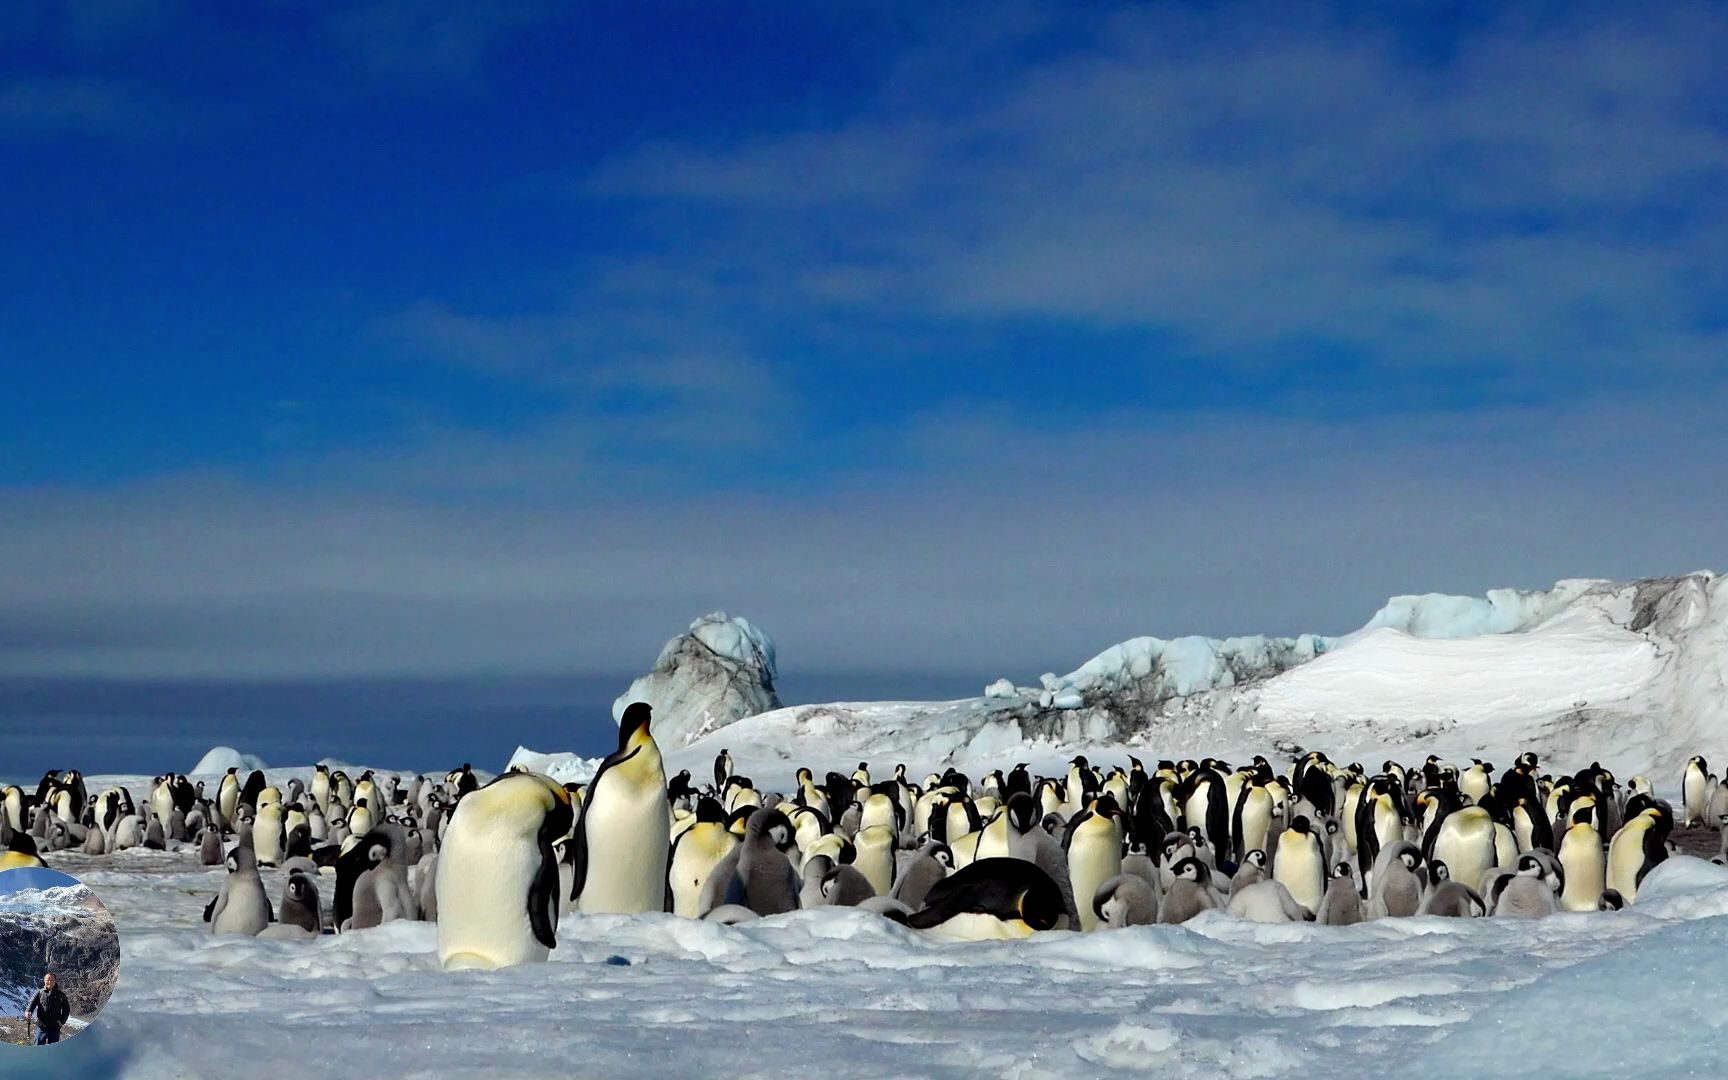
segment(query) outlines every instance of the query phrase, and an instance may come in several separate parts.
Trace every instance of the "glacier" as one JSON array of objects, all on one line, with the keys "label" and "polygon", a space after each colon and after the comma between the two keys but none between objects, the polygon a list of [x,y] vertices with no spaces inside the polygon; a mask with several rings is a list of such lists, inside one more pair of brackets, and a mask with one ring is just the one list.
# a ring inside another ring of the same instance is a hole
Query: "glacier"
[{"label": "glacier", "polygon": [[1155,758],[1234,756],[1311,748],[1365,760],[1415,746],[1465,762],[1474,757],[1508,761],[1524,748],[1567,760],[1597,760],[1621,773],[1675,773],[1695,749],[1728,736],[1728,586],[1720,573],[1703,572],[1628,582],[1568,579],[1545,591],[1497,590],[1479,598],[1432,595],[1392,598],[1359,630],[1339,637],[1137,638],[1112,646],[1065,675],[1046,674],[1035,687],[995,681],[978,697],[945,702],[846,702],[790,706],[732,720],[668,752],[674,767],[704,768],[722,746],[772,783],[790,763],[839,757],[894,758],[920,770],[996,763],[1003,754],[1050,765],[1076,753],[1130,752]]}]

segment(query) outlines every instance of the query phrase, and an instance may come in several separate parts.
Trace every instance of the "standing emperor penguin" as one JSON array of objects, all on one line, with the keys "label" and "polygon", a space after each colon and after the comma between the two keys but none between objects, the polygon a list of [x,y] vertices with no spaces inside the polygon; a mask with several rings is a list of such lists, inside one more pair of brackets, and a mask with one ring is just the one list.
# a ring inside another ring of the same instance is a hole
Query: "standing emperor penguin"
[{"label": "standing emperor penguin", "polygon": [[1708,813],[1713,792],[1706,759],[1695,755],[1688,760],[1683,773],[1682,792],[1683,809],[1681,827],[1688,828],[1709,823]]},{"label": "standing emperor penguin", "polygon": [[1099,928],[1097,905],[1087,901],[1096,896],[1101,886],[1122,873],[1122,837],[1118,822],[1121,816],[1113,797],[1105,795],[1095,800],[1090,808],[1079,812],[1071,822],[1066,836],[1067,866],[1071,892],[1079,906],[1079,929],[1086,933]]},{"label": "standing emperor penguin", "polygon": [[897,832],[892,825],[870,824],[860,829],[854,838],[855,857],[852,865],[866,878],[877,896],[891,896],[896,873],[896,850]]},{"label": "standing emperor penguin", "polygon": [[218,791],[217,805],[224,827],[232,829],[238,824],[236,816],[240,799],[241,790],[236,768],[229,768],[221,779]]},{"label": "standing emperor penguin", "polygon": [[212,934],[232,934],[258,936],[274,918],[252,849],[240,843],[229,852],[226,861],[229,872],[218,893],[204,912],[204,920],[210,924]]},{"label": "standing emperor penguin", "polygon": [[570,831],[574,818],[571,796],[561,784],[534,773],[506,773],[463,797],[456,805],[436,861],[435,899],[439,961],[445,970],[488,969],[546,960],[556,941],[559,901],[559,866],[552,842]]},{"label": "standing emperor penguin", "polygon": [[1307,817],[1299,815],[1279,837],[1276,853],[1273,859],[1273,880],[1283,885],[1294,899],[1311,915],[1318,910],[1326,889],[1327,880],[1325,856],[1320,838],[1315,834]]},{"label": "standing emperor penguin", "polygon": [[1445,863],[1449,868],[1452,880],[1477,894],[1486,873],[1499,863],[1496,823],[1488,811],[1476,806],[1467,806],[1449,813],[1438,827],[1429,856]]},{"label": "standing emperor penguin", "polygon": [[281,803],[269,802],[260,806],[253,826],[253,848],[259,866],[275,867],[283,861],[284,824]]},{"label": "standing emperor penguin", "polygon": [[669,874],[671,912],[689,918],[699,918],[702,890],[714,869],[740,842],[727,827],[725,812],[714,798],[703,796],[697,802],[694,824],[683,830],[672,847]]},{"label": "standing emperor penguin", "polygon": [[321,815],[327,815],[329,810],[330,794],[330,775],[328,767],[322,763],[315,766],[310,786],[310,792],[312,799]]},{"label": "standing emperor penguin", "polygon": [[1671,809],[1665,804],[1644,797],[1636,801],[1644,804],[1635,813],[1631,812],[1634,802],[1628,801],[1628,817],[1610,843],[1607,860],[1606,885],[1620,895],[1626,903],[1635,902],[1637,891],[1645,875],[1656,865],[1667,858],[1666,844],[1673,820]]},{"label": "standing emperor penguin", "polygon": [[1595,827],[1593,811],[1585,809],[1577,812],[1574,821],[1562,835],[1558,857],[1564,873],[1564,883],[1559,902],[1560,910],[1568,912],[1597,911],[1606,885],[1606,863],[1601,835]]},{"label": "standing emperor penguin", "polygon": [[660,751],[650,732],[651,706],[637,701],[626,708],[620,724],[618,749],[604,761],[588,787],[582,817],[575,838],[573,888],[580,912],[628,914],[665,911],[670,828],[666,779]]}]

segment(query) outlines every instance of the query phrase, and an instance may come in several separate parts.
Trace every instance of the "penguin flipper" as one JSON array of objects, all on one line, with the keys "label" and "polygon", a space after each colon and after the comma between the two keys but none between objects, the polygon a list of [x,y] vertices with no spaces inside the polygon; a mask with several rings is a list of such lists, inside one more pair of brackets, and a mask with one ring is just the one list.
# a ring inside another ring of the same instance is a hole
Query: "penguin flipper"
[{"label": "penguin flipper", "polygon": [[584,889],[588,863],[585,814],[584,819],[578,823],[570,845],[572,872],[572,885],[569,899],[573,901],[580,897]]},{"label": "penguin flipper", "polygon": [[219,892],[215,897],[214,895],[203,911],[203,922],[210,923],[217,912],[218,905],[223,895]]},{"label": "penguin flipper", "polygon": [[540,863],[529,889],[526,900],[527,910],[533,934],[537,941],[549,949],[556,949],[555,931],[559,880],[558,859],[549,842],[542,838],[540,845]]}]

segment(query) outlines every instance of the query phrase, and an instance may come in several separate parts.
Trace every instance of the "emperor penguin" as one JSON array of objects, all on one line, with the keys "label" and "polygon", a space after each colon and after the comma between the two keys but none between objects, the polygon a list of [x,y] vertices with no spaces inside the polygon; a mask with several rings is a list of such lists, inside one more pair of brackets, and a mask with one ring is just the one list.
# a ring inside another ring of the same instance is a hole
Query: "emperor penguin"
[{"label": "emperor penguin", "polygon": [[1629,801],[1627,819],[1611,840],[1607,858],[1606,885],[1617,892],[1627,904],[1635,902],[1637,891],[1645,875],[1656,865],[1667,858],[1666,844],[1673,821],[1672,812],[1666,804],[1645,797],[1637,801],[1642,807],[1635,813],[1631,812],[1635,801]]},{"label": "emperor penguin", "polygon": [[1499,864],[1496,824],[1489,811],[1477,806],[1467,806],[1453,811],[1439,823],[1429,856],[1447,864],[1452,880],[1474,893],[1478,890],[1487,871]]},{"label": "emperor penguin", "polygon": [[1269,924],[1292,922],[1313,921],[1315,916],[1312,910],[1297,902],[1282,882],[1273,879],[1261,881],[1247,886],[1238,893],[1233,893],[1226,907],[1227,914],[1253,922]]},{"label": "emperor penguin", "polygon": [[1446,864],[1442,861],[1430,860],[1431,887],[1419,910],[1419,914],[1446,917],[1478,918],[1487,915],[1487,909],[1482,899],[1474,890],[1451,878]]},{"label": "emperor penguin", "polygon": [[694,823],[680,834],[672,846],[669,871],[669,896],[672,913],[687,918],[699,918],[702,891],[715,867],[730,854],[739,842],[727,827],[725,814],[719,803],[710,796],[698,798]]},{"label": "emperor penguin", "polygon": [[259,806],[253,826],[253,847],[259,866],[275,867],[283,860],[284,831],[282,807],[279,802],[269,802]]},{"label": "emperor penguin", "polygon": [[1705,825],[1712,820],[1708,817],[1713,786],[1705,757],[1695,755],[1688,760],[1683,773],[1681,827],[1686,828]]},{"label": "emperor penguin", "polygon": [[1259,849],[1251,849],[1244,854],[1238,867],[1230,882],[1229,894],[1233,896],[1240,891],[1267,879],[1266,866],[1267,860],[1265,852]]},{"label": "emperor penguin", "polygon": [[[853,865],[869,882],[877,896],[891,896],[896,871],[895,848],[898,832],[891,824],[869,824],[860,829],[854,838],[856,852]],[[879,796],[871,798],[873,803]]]},{"label": "emperor penguin", "polygon": [[930,888],[950,874],[953,868],[953,854],[946,845],[930,840],[910,859],[899,873],[891,895],[914,910],[922,906]]},{"label": "emperor penguin", "polygon": [[1182,924],[1204,911],[1220,908],[1223,904],[1211,885],[1211,869],[1204,863],[1191,855],[1181,859],[1171,867],[1172,878],[1166,885],[1158,916],[1159,924]]},{"label": "emperor penguin", "polygon": [[444,970],[493,969],[523,963],[544,962],[555,945],[559,906],[559,868],[552,842],[569,832],[575,819],[571,795],[561,784],[537,773],[507,773],[461,798],[450,820],[435,866],[438,954]]},{"label": "emperor penguin", "polygon": [[1555,913],[1558,909],[1556,901],[1556,888],[1560,883],[1551,878],[1542,861],[1532,852],[1520,856],[1513,873],[1497,883],[1496,894],[1489,899],[1492,915],[1499,917],[1538,918]]},{"label": "emperor penguin", "polygon": [[[1094,896],[1103,884],[1121,873],[1121,833],[1117,822],[1121,815],[1112,797],[1105,795],[1097,799],[1090,808],[1079,812],[1070,823],[1066,838],[1067,866],[1072,894],[1077,900]],[[1089,932],[1098,927],[1095,906],[1087,902],[1079,912],[1079,930]]]},{"label": "emperor penguin", "polygon": [[724,790],[727,780],[734,774],[733,759],[728,749],[722,748],[716,757],[713,767],[714,784],[716,792],[720,792]]},{"label": "emperor penguin", "polygon": [[222,935],[226,934],[256,936],[268,926],[273,915],[252,849],[243,844],[237,844],[227,855],[226,863],[229,872],[218,893],[204,912],[204,921],[210,924],[212,934]]},{"label": "emperor penguin", "polygon": [[1326,864],[1323,848],[1307,817],[1299,815],[1280,836],[1276,853],[1273,857],[1273,880],[1283,885],[1298,903],[1311,914],[1317,910],[1326,888]]},{"label": "emperor penguin", "polygon": [[237,823],[237,813],[241,791],[236,768],[229,768],[222,777],[218,791],[217,806],[224,824],[229,828],[233,828]]},{"label": "emperor penguin", "polygon": [[795,833],[785,814],[778,810],[757,810],[746,820],[744,841],[715,866],[703,888],[699,905],[703,916],[720,907],[733,905],[745,907],[762,917],[796,910],[799,905],[799,885],[796,872],[786,855],[795,842]]},{"label": "emperor penguin", "polygon": [[1414,915],[1420,910],[1424,885],[1416,873],[1422,862],[1420,850],[1410,842],[1399,842],[1382,850],[1372,875],[1371,893],[1366,909],[1367,918],[1402,917]]},{"label": "emperor penguin", "polygon": [[1602,839],[1594,823],[1594,814],[1588,810],[1580,810],[1572,823],[1562,835],[1558,857],[1564,872],[1564,883],[1559,902],[1560,909],[1567,912],[1598,911],[1602,893],[1606,886],[1606,863]]},{"label": "emperor penguin", "polygon": [[1059,928],[1067,920],[1062,896],[1054,881],[1034,864],[1015,858],[991,858],[975,862],[932,886],[924,904],[904,921],[909,926],[949,940],[999,940],[1030,937],[1035,932]]},{"label": "emperor penguin", "polygon": [[836,866],[825,873],[819,887],[822,904],[829,906],[840,906],[855,907],[879,896],[870,882],[854,865]]},{"label": "emperor penguin", "polygon": [[17,831],[12,834],[5,850],[0,852],[0,871],[32,867],[47,867],[46,862],[41,858],[34,839],[29,832]]},{"label": "emperor penguin", "polygon": [[310,785],[310,792],[313,801],[321,815],[327,815],[329,808],[331,786],[329,769],[327,765],[321,763],[315,766]]},{"label": "emperor penguin", "polygon": [[[1009,856],[1033,863],[1055,882],[1064,899],[1064,908],[1070,927],[1078,927],[1079,921],[1076,900],[1072,890],[1067,853],[1060,842],[1043,827],[1041,810],[1033,797],[1020,791],[1010,796],[1003,812],[1006,821]],[[954,867],[958,869],[961,863],[956,855]]]},{"label": "emperor penguin", "polygon": [[1138,925],[1150,925],[1157,921],[1158,897],[1151,884],[1137,875],[1120,874],[1101,885],[1094,896],[1092,905],[1097,925],[1102,928],[1117,929]]},{"label": "emperor penguin", "polygon": [[[200,864],[207,866],[221,865],[224,861],[221,834],[217,827],[211,826],[206,828],[201,837],[200,844]],[[99,830],[92,829],[90,834],[98,836],[102,835]]]},{"label": "emperor penguin", "polygon": [[1346,861],[1335,864],[1333,878],[1329,883],[1314,920],[1322,925],[1337,926],[1354,925],[1363,921],[1364,913],[1351,865]]},{"label": "emperor penguin", "polygon": [[399,825],[387,824],[376,828],[359,841],[369,864],[352,884],[350,899],[351,915],[338,929],[344,931],[367,929],[400,919],[415,921],[420,917],[418,903],[398,854],[404,845]]},{"label": "emperor penguin", "polygon": [[285,885],[278,913],[279,925],[294,926],[312,934],[321,934],[322,924],[317,883],[311,875],[301,872],[291,872]]},{"label": "emperor penguin", "polygon": [[630,914],[665,910],[670,839],[670,817],[665,773],[659,748],[650,733],[651,707],[643,701],[627,705],[620,723],[618,749],[603,761],[588,787],[575,839],[573,889],[580,912]]}]

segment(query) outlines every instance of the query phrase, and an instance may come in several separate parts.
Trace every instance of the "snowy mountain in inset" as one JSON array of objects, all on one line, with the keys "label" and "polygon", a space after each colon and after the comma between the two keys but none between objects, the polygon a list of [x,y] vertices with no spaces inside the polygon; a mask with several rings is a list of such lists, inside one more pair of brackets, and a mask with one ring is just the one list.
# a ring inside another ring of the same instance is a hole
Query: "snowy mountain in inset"
[{"label": "snowy mountain in inset", "polygon": [[654,709],[653,731],[663,747],[676,747],[742,718],[781,707],[773,685],[777,676],[774,644],[768,635],[745,619],[717,612],[696,619],[686,632],[667,642],[649,674],[637,679],[613,705],[614,720],[620,719],[626,706],[635,701],[647,701]]},{"label": "snowy mountain in inset", "polygon": [[1341,638],[1134,639],[1106,650],[1066,676],[1045,675],[1039,687],[990,686],[985,696],[950,702],[879,702],[795,706],[740,719],[671,754],[674,766],[699,766],[724,747],[757,770],[846,758],[902,760],[926,769],[945,764],[1001,766],[1006,759],[1038,761],[1089,749],[1124,750],[1152,758],[1323,749],[1336,756],[1372,756],[1403,748],[1504,761],[1526,748],[1571,764],[1599,760],[1620,772],[1675,772],[1699,746],[1728,736],[1728,586],[1720,574],[1702,573],[1632,582],[1564,581],[1547,591],[1498,590],[1481,599],[1435,595],[1393,598],[1361,630]]}]

